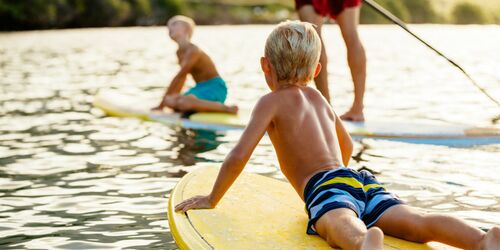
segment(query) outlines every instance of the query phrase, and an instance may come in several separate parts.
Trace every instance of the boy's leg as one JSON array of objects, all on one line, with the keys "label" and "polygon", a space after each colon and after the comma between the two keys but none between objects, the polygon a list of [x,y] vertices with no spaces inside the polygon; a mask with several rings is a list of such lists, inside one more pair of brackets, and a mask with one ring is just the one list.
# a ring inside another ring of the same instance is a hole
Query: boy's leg
[{"label": "boy's leg", "polygon": [[395,205],[386,211],[374,225],[382,229],[384,233],[393,236],[411,241],[423,243],[431,241],[436,241],[464,249],[480,249],[479,245],[484,237],[485,233],[478,229],[469,225],[462,220],[449,216],[443,215],[423,214],[412,208],[406,205]]},{"label": "boy's leg", "polygon": [[484,238],[483,243],[482,245],[483,249],[500,249],[500,227],[494,227],[490,229],[489,229]]},{"label": "boy's leg", "polygon": [[[179,95],[177,94],[174,94],[170,95],[166,95],[162,101],[159,107],[158,107],[154,109],[163,110],[164,107],[167,107],[173,110],[175,110],[175,105],[177,101],[177,99]],[[160,107],[161,105],[161,109]]]},{"label": "boy's leg", "polygon": [[317,14],[312,5],[304,5],[298,10],[298,14],[301,21],[309,22],[315,25],[316,30],[320,37],[322,45],[320,60],[322,67],[320,72],[318,76],[314,80],[317,88],[330,104],[330,97],[328,84],[327,61],[327,57],[326,52],[321,33],[321,30],[323,22],[323,18],[321,15]]},{"label": "boy's leg", "polygon": [[348,61],[354,86],[354,99],[351,109],[341,116],[341,119],[356,121],[363,121],[364,117],[363,110],[364,106],[363,102],[365,89],[366,71],[366,55],[362,44],[359,38],[357,29],[359,22],[360,6],[351,8],[347,8],[340,13],[336,20],[341,30],[342,35],[346,45]]},{"label": "boy's leg", "polygon": [[179,95],[176,100],[175,109],[185,112],[185,111],[208,112],[218,112],[233,113],[237,113],[238,109],[236,106],[228,106],[221,103],[199,99],[192,95],[183,96]]},{"label": "boy's leg", "polygon": [[343,249],[382,249],[383,241],[383,234],[381,230],[375,227],[368,230],[365,225],[357,216],[355,212],[350,209],[344,208],[339,208],[330,211],[321,216],[315,224],[316,231],[321,237],[325,239],[330,246],[335,247],[340,247]]}]

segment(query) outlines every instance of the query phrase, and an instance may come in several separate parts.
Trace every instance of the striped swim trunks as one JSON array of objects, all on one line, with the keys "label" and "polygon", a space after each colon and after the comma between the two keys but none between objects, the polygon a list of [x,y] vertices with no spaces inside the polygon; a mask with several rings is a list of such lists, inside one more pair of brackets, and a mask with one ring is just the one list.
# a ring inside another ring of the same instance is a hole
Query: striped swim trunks
[{"label": "striped swim trunks", "polygon": [[350,168],[342,167],[334,169],[320,172],[311,177],[304,190],[304,197],[309,218],[307,229],[307,234],[317,234],[313,226],[319,218],[326,213],[331,210],[339,208],[347,208],[353,210],[364,223],[367,227],[371,227],[382,215],[390,207],[404,203],[398,197],[393,194],[386,191],[384,187],[380,184],[370,172],[363,170],[359,172]]}]

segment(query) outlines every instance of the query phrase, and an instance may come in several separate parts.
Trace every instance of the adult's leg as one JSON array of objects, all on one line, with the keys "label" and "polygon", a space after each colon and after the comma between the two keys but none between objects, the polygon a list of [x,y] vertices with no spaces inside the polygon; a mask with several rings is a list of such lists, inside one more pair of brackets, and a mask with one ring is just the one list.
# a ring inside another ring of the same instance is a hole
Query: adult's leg
[{"label": "adult's leg", "polygon": [[321,30],[323,22],[323,17],[317,13],[312,5],[304,5],[298,10],[298,14],[301,21],[308,22],[314,24],[317,31],[321,39],[322,46],[320,60],[322,67],[321,71],[318,75],[314,80],[317,88],[322,94],[329,103],[330,101],[330,97],[328,84],[327,61],[327,57],[325,48],[322,36]]},{"label": "adult's leg", "polygon": [[378,227],[386,234],[411,241],[423,243],[431,241],[436,241],[464,249],[481,249],[482,242],[485,237],[485,233],[478,229],[468,224],[464,221],[454,217],[443,215],[423,214],[412,208],[406,205],[397,205],[388,209],[374,225]]},{"label": "adult's leg", "polygon": [[340,13],[336,20],[341,30],[342,35],[346,45],[347,51],[347,57],[354,86],[354,100],[350,110],[341,116],[341,119],[356,121],[363,121],[364,117],[363,110],[364,106],[363,101],[365,89],[366,73],[366,57],[364,49],[358,35],[357,28],[359,22],[360,6],[348,8]]},{"label": "adult's leg", "polygon": [[183,96],[179,95],[176,100],[175,109],[182,111],[211,112],[237,113],[238,109],[237,106],[228,106],[218,102],[203,100],[199,99],[192,95]]},{"label": "adult's leg", "polygon": [[321,216],[315,224],[315,228],[318,234],[327,241],[328,244],[333,247],[340,247],[343,249],[382,249],[383,241],[383,234],[381,230],[376,227],[374,227],[369,230],[368,231],[365,225],[357,216],[355,212],[350,209],[344,208],[339,208],[330,211]]}]

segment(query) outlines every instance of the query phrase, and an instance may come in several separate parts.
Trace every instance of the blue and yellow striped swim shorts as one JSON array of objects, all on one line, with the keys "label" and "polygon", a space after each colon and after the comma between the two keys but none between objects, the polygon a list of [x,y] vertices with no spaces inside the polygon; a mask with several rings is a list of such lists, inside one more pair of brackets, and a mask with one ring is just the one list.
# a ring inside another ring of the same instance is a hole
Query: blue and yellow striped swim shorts
[{"label": "blue and yellow striped swim shorts", "polygon": [[336,169],[320,172],[314,175],[308,182],[304,190],[304,197],[309,218],[307,229],[307,234],[317,234],[313,226],[319,218],[326,213],[331,210],[339,208],[348,208],[354,211],[367,227],[373,226],[382,215],[389,208],[395,205],[404,203],[398,197],[393,194],[386,191],[384,187],[380,184],[370,172],[363,170],[359,172],[350,168],[340,167]]}]

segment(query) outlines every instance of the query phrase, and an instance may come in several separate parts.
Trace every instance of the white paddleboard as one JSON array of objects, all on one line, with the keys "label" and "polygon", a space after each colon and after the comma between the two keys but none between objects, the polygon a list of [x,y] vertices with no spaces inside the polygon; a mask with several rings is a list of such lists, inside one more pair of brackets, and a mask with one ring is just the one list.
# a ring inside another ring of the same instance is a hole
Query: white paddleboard
[{"label": "white paddleboard", "polygon": [[[109,90],[100,90],[94,99],[94,106],[104,110],[108,115],[122,117],[135,117],[140,119],[178,125],[185,128],[215,130],[224,130],[243,129],[249,121],[251,110],[242,110],[236,115],[224,113],[196,113],[186,118],[182,118],[180,114],[172,111],[154,112],[150,109],[159,103],[161,96],[143,91]],[[484,128],[461,125],[453,125],[429,123],[396,122],[370,120],[366,122],[354,122],[344,121],[344,125],[350,134],[356,138],[379,138],[416,143],[447,145],[472,145],[500,143],[500,128]]]},{"label": "white paddleboard", "polygon": [[127,92],[109,89],[110,90],[101,90],[94,98],[93,105],[101,109],[107,114],[111,116],[122,117],[132,117],[144,120],[153,121],[176,125],[186,128],[195,129],[220,130],[243,129],[248,122],[251,111],[241,110],[237,115],[225,113],[209,112],[202,112],[191,115],[187,118],[183,118],[180,113],[176,113],[171,110],[164,109],[164,111],[152,111],[151,109],[157,105],[161,99],[160,95],[152,93],[132,91]]}]

